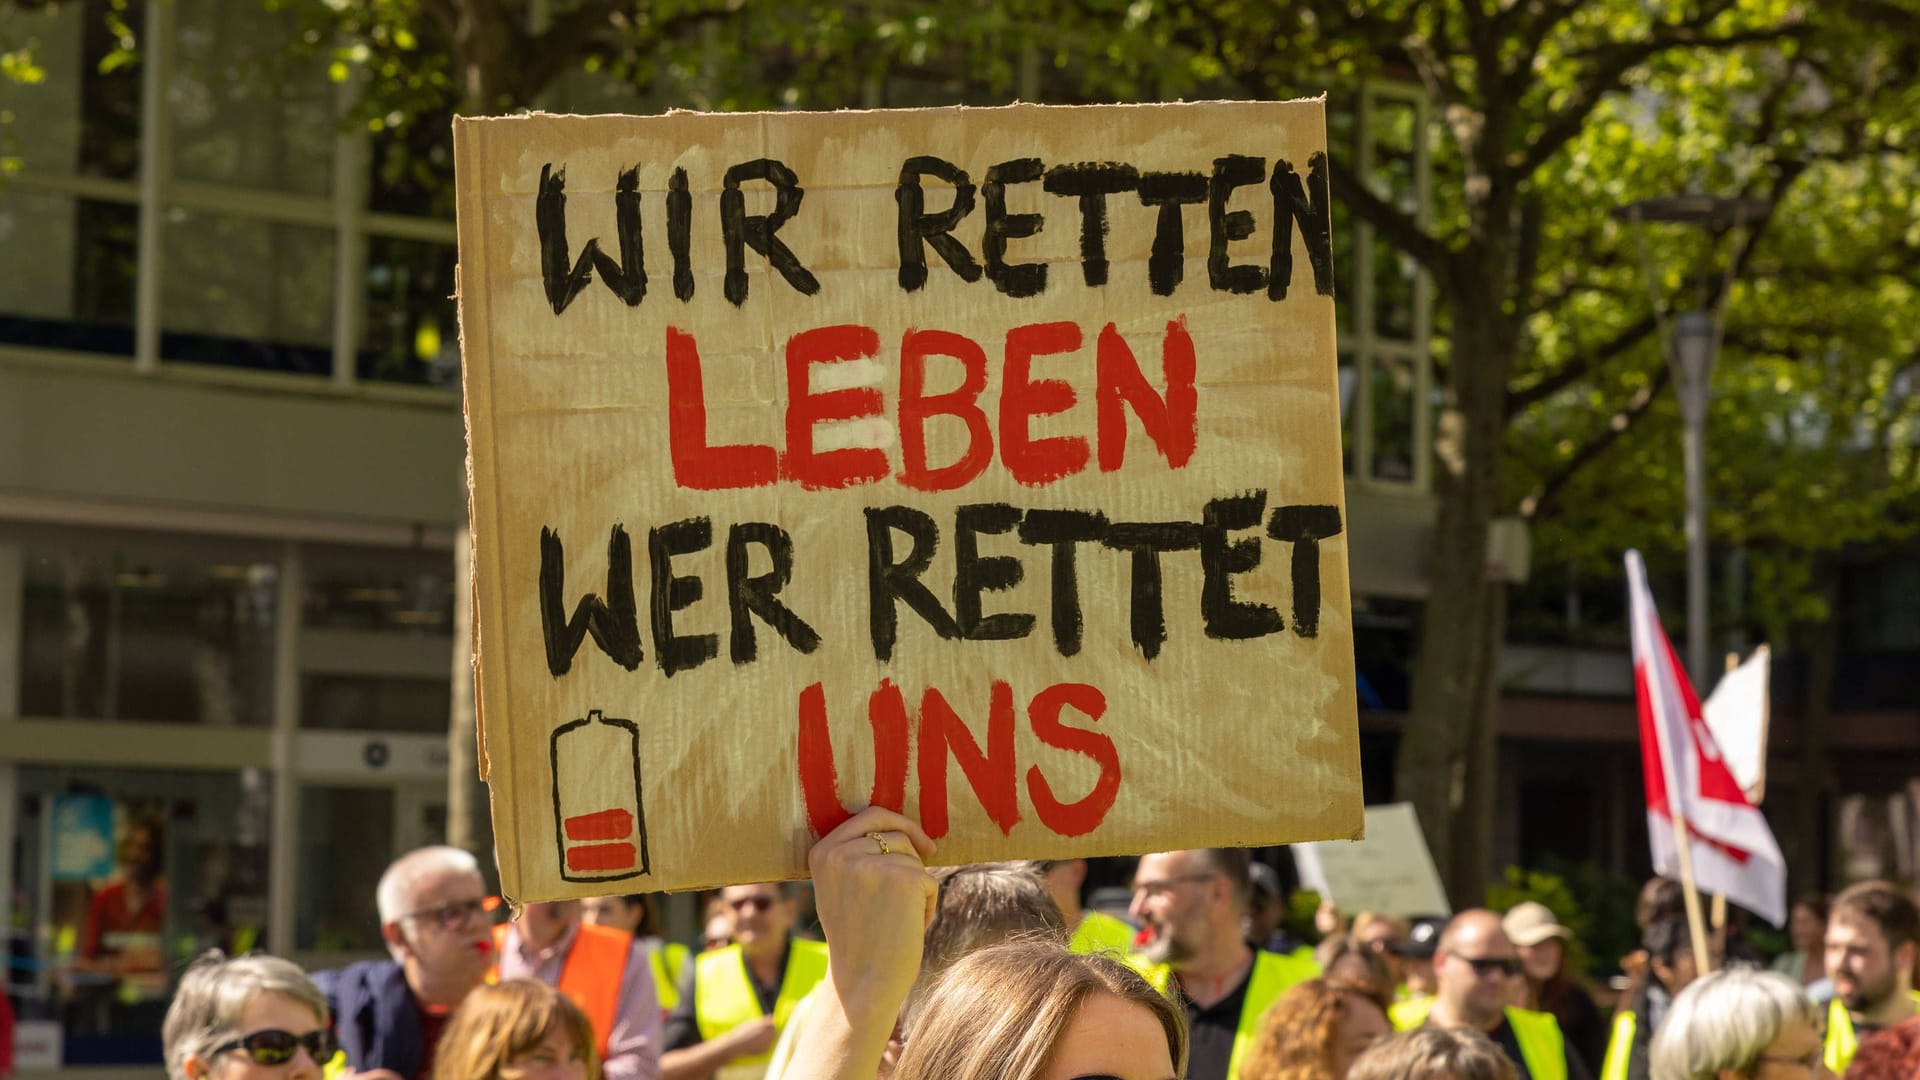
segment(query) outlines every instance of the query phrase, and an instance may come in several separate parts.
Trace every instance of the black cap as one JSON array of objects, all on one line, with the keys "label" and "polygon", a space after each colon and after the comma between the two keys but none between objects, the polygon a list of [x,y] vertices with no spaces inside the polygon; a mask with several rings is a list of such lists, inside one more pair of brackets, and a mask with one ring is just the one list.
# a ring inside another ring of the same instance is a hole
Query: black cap
[{"label": "black cap", "polygon": [[1412,920],[1407,941],[1393,943],[1389,949],[1398,955],[1424,959],[1433,957],[1437,947],[1438,940],[1450,920],[1444,916],[1423,916]]}]

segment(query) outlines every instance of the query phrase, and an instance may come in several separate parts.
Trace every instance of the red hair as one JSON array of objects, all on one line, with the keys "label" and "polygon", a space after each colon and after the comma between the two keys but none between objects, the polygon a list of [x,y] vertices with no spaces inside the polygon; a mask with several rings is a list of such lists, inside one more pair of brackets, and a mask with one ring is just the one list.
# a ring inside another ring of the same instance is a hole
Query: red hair
[{"label": "red hair", "polygon": [[1286,991],[1265,1014],[1239,1073],[1241,1080],[1342,1080],[1335,1070],[1336,1041],[1341,1020],[1359,1002],[1375,1003],[1371,989],[1347,981],[1316,978],[1298,984]]}]

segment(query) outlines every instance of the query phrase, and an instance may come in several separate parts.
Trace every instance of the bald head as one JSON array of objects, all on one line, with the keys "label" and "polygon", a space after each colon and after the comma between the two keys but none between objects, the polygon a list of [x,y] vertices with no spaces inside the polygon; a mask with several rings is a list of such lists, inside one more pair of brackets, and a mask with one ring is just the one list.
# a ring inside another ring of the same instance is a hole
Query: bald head
[{"label": "bald head", "polygon": [[1505,934],[1501,915],[1486,909],[1471,909],[1458,913],[1447,925],[1438,941],[1437,950],[1476,956],[1483,954],[1485,946],[1493,946],[1501,955],[1513,956],[1513,946]]},{"label": "bald head", "polygon": [[1441,1026],[1474,1028],[1485,1032],[1498,1026],[1506,1002],[1508,983],[1517,971],[1516,950],[1503,928],[1500,915],[1484,909],[1469,909],[1453,917],[1440,937],[1434,959],[1438,1001],[1432,1019]]}]

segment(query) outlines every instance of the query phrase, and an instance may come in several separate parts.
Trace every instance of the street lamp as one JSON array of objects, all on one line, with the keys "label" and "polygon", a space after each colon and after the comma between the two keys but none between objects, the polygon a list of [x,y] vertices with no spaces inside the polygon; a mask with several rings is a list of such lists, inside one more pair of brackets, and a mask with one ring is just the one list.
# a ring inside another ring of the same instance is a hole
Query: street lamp
[{"label": "street lamp", "polygon": [[1731,255],[1726,258],[1718,289],[1710,289],[1712,277],[1703,277],[1702,294],[1695,307],[1670,316],[1663,306],[1644,227],[1647,223],[1675,224],[1703,229],[1715,242],[1765,217],[1770,205],[1759,199],[1685,195],[1642,200],[1616,209],[1613,216],[1634,226],[1652,309],[1665,340],[1666,352],[1682,411],[1686,511],[1685,534],[1687,545],[1687,665],[1697,694],[1704,696],[1713,673],[1708,648],[1707,505],[1705,487],[1705,428],[1713,367],[1723,335],[1725,306],[1738,263]]}]

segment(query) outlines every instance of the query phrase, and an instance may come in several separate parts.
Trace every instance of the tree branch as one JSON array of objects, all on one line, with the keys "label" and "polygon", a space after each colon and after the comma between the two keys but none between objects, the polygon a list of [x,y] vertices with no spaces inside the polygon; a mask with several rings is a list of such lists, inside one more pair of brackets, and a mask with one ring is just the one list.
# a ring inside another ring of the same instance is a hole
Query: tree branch
[{"label": "tree branch", "polygon": [[1640,41],[1607,43],[1568,58],[1591,57],[1592,65],[1568,104],[1553,114],[1512,161],[1518,176],[1529,177],[1582,131],[1592,112],[1630,70],[1661,53],[1676,48],[1723,48],[1805,36],[1808,28],[1794,20],[1774,27],[1717,35],[1705,34],[1702,23],[1691,22],[1671,28],[1671,33],[1654,35]]},{"label": "tree branch", "polygon": [[1523,388],[1508,392],[1506,414],[1509,420],[1529,408],[1549,398],[1591,374],[1641,343],[1657,329],[1657,322],[1650,313],[1624,327],[1605,343],[1569,361],[1551,373]]},{"label": "tree branch", "polygon": [[1538,267],[1543,239],[1543,207],[1539,191],[1529,191],[1522,199],[1519,211],[1519,221],[1515,268],[1515,287],[1513,307],[1517,319],[1524,321],[1531,309],[1538,284]]},{"label": "tree branch", "polygon": [[1518,512],[1521,517],[1532,520],[1539,518],[1583,467],[1606,452],[1645,414],[1671,379],[1670,365],[1662,364],[1648,384],[1638,390],[1623,409],[1613,415],[1605,426],[1570,456],[1556,472],[1544,478],[1519,504]]},{"label": "tree branch", "polygon": [[1332,195],[1351,210],[1356,217],[1366,222],[1396,247],[1411,256],[1438,278],[1447,270],[1451,254],[1441,242],[1418,225],[1413,217],[1379,197],[1348,169],[1345,162],[1335,160],[1329,170],[1329,183]]}]

